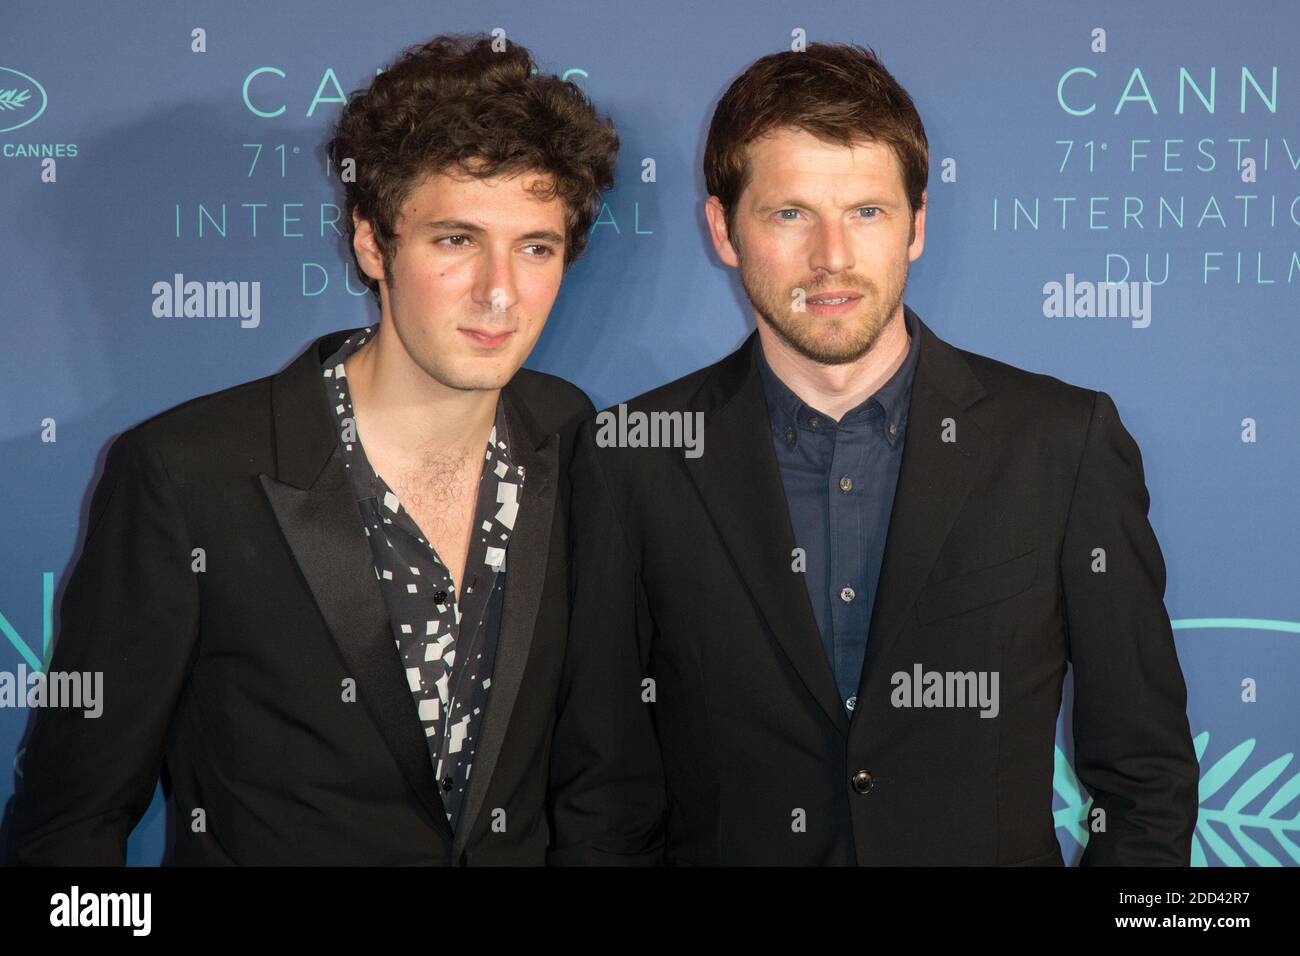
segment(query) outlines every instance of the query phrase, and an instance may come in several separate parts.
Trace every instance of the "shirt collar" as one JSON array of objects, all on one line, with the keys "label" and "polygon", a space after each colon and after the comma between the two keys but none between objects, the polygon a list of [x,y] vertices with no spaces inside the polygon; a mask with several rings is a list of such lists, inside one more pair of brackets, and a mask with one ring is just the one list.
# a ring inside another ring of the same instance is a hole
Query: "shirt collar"
[{"label": "shirt collar", "polygon": [[756,341],[757,360],[769,411],[769,417],[775,436],[791,447],[796,446],[800,430],[816,433],[832,433],[840,427],[852,426],[875,419],[883,437],[893,447],[903,440],[910,400],[911,388],[919,356],[920,336],[913,313],[904,307],[904,325],[911,339],[908,352],[898,369],[872,396],[846,413],[838,423],[828,415],[807,404],[778,377],[767,362],[760,339]]}]

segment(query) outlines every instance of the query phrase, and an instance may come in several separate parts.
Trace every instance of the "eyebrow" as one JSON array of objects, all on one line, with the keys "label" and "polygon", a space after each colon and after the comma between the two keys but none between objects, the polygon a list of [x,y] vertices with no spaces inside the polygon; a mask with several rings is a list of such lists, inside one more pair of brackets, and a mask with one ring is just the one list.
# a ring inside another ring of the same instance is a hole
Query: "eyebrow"
[{"label": "eyebrow", "polygon": [[[446,231],[476,235],[483,235],[486,231],[482,226],[468,221],[456,219],[440,219],[438,220],[425,220],[417,223],[415,230],[425,232],[437,232]],[[535,230],[519,236],[518,240],[534,240],[545,241],[561,245],[565,242],[563,236],[551,230]]]},{"label": "eyebrow", "polygon": [[[796,198],[789,198],[779,202],[766,204],[756,209],[757,212],[764,212],[792,207],[811,208],[807,202]],[[896,204],[893,199],[876,197],[868,197],[843,207],[846,210],[860,208],[866,206],[892,207]]]}]

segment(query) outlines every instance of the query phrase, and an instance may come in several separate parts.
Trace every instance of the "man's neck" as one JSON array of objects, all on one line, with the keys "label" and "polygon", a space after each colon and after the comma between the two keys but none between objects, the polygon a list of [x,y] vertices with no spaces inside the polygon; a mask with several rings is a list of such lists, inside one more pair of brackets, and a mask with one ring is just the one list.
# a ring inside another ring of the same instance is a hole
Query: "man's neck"
[{"label": "man's neck", "polygon": [[493,424],[500,390],[467,390],[451,388],[437,381],[412,360],[387,321],[383,321],[376,335],[344,362],[357,425],[369,453],[390,461],[413,464],[444,456],[457,457],[466,452],[482,452]]},{"label": "man's neck", "polygon": [[904,362],[911,348],[901,306],[869,352],[851,363],[832,365],[818,363],[798,353],[758,318],[757,327],[765,359],[778,378],[804,402],[838,422],[846,413],[871,397],[887,382]]}]

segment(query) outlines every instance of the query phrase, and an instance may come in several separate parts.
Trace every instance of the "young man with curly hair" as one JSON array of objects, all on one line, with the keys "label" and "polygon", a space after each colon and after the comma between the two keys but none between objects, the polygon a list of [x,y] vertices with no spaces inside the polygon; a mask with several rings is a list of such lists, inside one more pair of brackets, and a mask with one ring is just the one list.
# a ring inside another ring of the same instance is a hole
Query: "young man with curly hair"
[{"label": "young man with curly hair", "polygon": [[129,834],[147,807],[165,763],[175,810],[169,849],[176,864],[539,864],[549,837],[542,805],[554,702],[567,621],[566,464],[576,423],[595,411],[582,391],[561,379],[521,368],[541,333],[568,267],[583,250],[603,192],[611,188],[619,139],[576,86],[537,71],[527,49],[487,37],[443,36],[409,49],[345,106],[328,150],[344,189],[352,251],[380,308],[378,324],[321,336],[281,373],[189,401],[128,430],[114,442],[93,499],[86,543],[67,590],[51,671],[103,671],[106,701],[97,720],[71,710],[44,709],[34,724],[14,811],[14,855],[25,863],[122,864]]}]

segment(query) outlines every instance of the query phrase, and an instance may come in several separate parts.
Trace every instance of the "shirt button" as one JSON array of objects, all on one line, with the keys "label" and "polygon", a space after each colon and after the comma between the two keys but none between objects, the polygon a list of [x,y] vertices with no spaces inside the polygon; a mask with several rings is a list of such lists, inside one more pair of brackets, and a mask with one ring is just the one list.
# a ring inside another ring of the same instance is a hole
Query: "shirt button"
[{"label": "shirt button", "polygon": [[852,490],[853,484],[851,477],[846,475],[841,477],[839,481],[839,487],[841,491],[846,493]]},{"label": "shirt button", "polygon": [[840,592],[841,599],[846,603],[851,602],[855,596],[854,590],[850,587],[844,587]]},{"label": "shirt button", "polygon": [[847,699],[845,703],[847,708],[850,712],[853,711],[856,705],[856,696],[852,696]]},{"label": "shirt button", "polygon": [[448,598],[448,593],[444,590],[438,590],[434,596],[435,603],[440,605],[446,603]]},{"label": "shirt button", "polygon": [[811,428],[815,429],[819,428],[820,422],[820,418],[814,417],[809,419],[809,424]]},{"label": "shirt button", "polygon": [[896,423],[890,423],[888,427],[889,434],[892,436],[896,435],[897,431],[897,427]]}]

